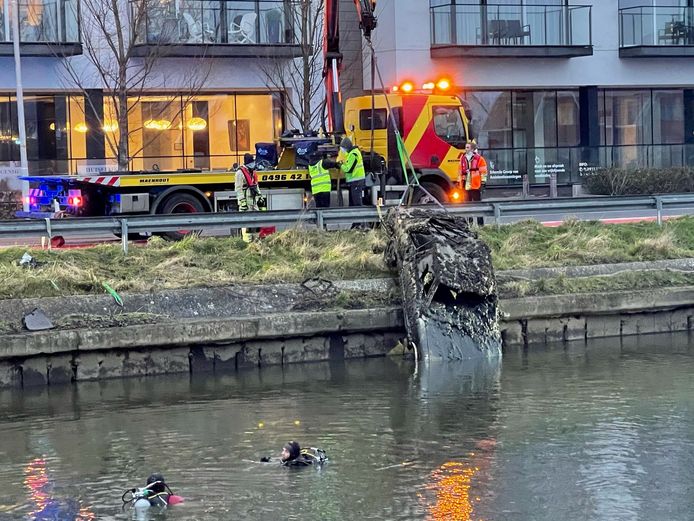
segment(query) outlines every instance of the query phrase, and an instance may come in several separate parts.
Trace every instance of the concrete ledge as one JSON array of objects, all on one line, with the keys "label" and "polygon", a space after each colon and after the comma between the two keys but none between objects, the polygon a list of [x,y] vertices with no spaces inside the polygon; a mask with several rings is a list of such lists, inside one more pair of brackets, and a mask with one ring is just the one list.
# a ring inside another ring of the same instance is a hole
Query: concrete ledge
[{"label": "concrete ledge", "polygon": [[593,315],[662,311],[694,306],[694,287],[686,286],[682,287],[606,293],[558,295],[527,297],[501,300],[500,307],[503,313],[503,319],[507,321],[551,317]]},{"label": "concrete ledge", "polygon": [[380,309],[333,311],[264,315],[244,318],[210,319],[193,320],[111,328],[54,331],[9,335],[3,337],[3,346],[0,352],[0,360],[85,351],[95,351],[119,349],[123,350],[150,347],[169,347],[226,343],[296,337],[306,337],[345,332],[354,333],[397,330],[404,327],[402,312],[399,308],[384,308]]}]

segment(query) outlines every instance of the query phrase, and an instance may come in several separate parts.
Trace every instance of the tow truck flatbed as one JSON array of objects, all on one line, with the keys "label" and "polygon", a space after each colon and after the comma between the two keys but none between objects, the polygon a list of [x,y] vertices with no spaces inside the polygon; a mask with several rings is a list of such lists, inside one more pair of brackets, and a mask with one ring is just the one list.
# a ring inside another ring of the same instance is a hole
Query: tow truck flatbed
[{"label": "tow truck flatbed", "polygon": [[[147,186],[196,185],[215,185],[228,184],[233,185],[235,181],[235,172],[225,171],[206,171],[200,172],[121,173],[116,172],[108,174],[87,176],[79,175],[25,176],[19,178],[32,183],[47,183],[66,182],[70,184],[80,183],[110,187],[129,188]],[[310,177],[307,169],[291,169],[273,170],[257,170],[259,183],[273,183],[310,181]]]}]

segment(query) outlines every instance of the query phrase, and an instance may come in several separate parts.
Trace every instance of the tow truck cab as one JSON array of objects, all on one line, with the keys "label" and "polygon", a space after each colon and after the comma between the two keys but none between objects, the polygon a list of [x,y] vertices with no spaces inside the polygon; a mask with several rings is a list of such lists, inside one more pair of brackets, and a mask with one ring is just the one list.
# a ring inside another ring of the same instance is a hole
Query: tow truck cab
[{"label": "tow truck cab", "polygon": [[[471,139],[469,117],[470,111],[461,99],[453,95],[429,94],[388,94],[387,98],[397,127],[421,184],[440,187],[430,190],[435,197],[443,202],[449,202],[457,180],[460,157],[464,152],[466,142]],[[374,96],[374,106],[372,111],[372,96],[361,96],[347,100],[345,106],[345,129],[347,134],[363,152],[366,159],[371,149],[372,137],[372,117],[374,122],[373,151],[385,160],[389,184],[399,184],[404,182],[402,169],[393,127],[388,118],[388,107],[385,94]]]}]

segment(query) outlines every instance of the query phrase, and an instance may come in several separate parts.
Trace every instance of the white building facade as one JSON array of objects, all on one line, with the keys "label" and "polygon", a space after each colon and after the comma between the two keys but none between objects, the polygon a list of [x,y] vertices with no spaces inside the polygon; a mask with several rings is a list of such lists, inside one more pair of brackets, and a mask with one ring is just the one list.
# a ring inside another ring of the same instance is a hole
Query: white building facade
[{"label": "white building facade", "polygon": [[[593,167],[609,165],[662,167],[694,164],[694,0],[379,0],[378,7],[379,26],[373,38],[381,70],[388,85],[396,85],[408,80],[420,85],[444,77],[450,79],[456,91],[471,107],[474,137],[493,166],[490,184],[515,184],[526,174],[532,183],[547,183],[551,173],[556,173],[560,183],[576,183]],[[367,76],[365,89],[371,84]]]}]

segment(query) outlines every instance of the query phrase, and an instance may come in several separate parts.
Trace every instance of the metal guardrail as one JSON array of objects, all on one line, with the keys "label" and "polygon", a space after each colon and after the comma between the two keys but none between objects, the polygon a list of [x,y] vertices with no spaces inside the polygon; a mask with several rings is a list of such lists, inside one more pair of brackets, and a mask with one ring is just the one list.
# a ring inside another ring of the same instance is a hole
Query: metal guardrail
[{"label": "metal guardrail", "polygon": [[[128,247],[127,234],[140,233],[154,233],[184,230],[233,229],[289,225],[314,225],[321,229],[334,225],[378,222],[387,208],[358,207],[345,208],[272,211],[268,212],[179,214],[163,215],[140,215],[88,218],[44,219],[31,219],[0,221],[0,238],[37,237],[50,237],[77,232],[110,233],[122,236],[124,252]],[[446,211],[453,215],[473,218],[482,217],[486,223],[498,224],[526,219],[541,219],[545,216],[560,215],[566,217],[599,212],[607,213],[625,211],[653,212],[658,224],[662,223],[663,212],[667,210],[678,210],[685,214],[694,214],[694,194],[678,194],[672,195],[632,197],[599,197],[532,200],[490,200],[482,202],[446,206]]]}]

